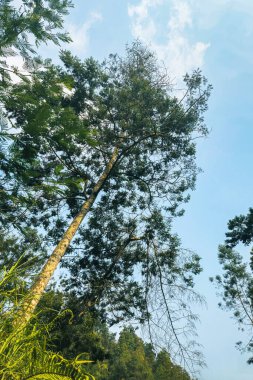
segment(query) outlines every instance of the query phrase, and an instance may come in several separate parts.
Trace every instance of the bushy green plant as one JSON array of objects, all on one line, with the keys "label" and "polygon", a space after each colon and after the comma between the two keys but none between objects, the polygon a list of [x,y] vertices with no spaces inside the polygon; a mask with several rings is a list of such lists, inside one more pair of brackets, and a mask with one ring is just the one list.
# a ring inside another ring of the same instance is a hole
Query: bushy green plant
[{"label": "bushy green plant", "polygon": [[9,269],[4,268],[0,272],[0,378],[3,380],[25,380],[29,378],[31,380],[39,379],[48,380],[89,380],[95,378],[86,372],[82,366],[89,361],[83,360],[81,354],[73,360],[68,360],[58,354],[46,349],[47,343],[49,337],[48,325],[38,324],[39,320],[36,315],[24,326],[20,327],[15,323],[19,310],[19,306],[24,296],[23,288],[25,290],[26,285],[22,275],[25,268],[19,261]]}]

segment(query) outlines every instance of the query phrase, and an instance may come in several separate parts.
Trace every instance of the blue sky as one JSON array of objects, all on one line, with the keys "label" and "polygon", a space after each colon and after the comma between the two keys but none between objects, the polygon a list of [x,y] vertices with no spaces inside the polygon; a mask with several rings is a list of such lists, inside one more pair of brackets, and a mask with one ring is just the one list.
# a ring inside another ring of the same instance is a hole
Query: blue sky
[{"label": "blue sky", "polygon": [[[203,258],[202,262],[204,270],[197,282],[198,289],[206,298],[209,309],[198,309],[201,321],[198,327],[199,340],[202,344],[208,367],[201,372],[200,380],[251,380],[253,368],[246,364],[247,355],[242,356],[234,347],[235,342],[243,337],[229,314],[217,308],[218,300],[208,278],[218,273],[217,250],[218,244],[223,242],[227,221],[235,215],[245,213],[252,204],[253,182],[252,170],[253,156],[252,144],[253,140],[253,97],[252,93],[253,77],[253,0],[118,0],[74,0],[75,8],[66,19],[66,25],[73,39],[70,49],[80,57],[84,58],[91,55],[100,60],[104,59],[110,53],[124,53],[125,45],[137,37],[150,46],[167,67],[174,83],[180,83],[180,79],[185,72],[200,67],[214,88],[209,104],[209,109],[206,115],[206,122],[210,130],[209,137],[199,142],[198,151],[198,162],[203,171],[199,178],[190,202],[186,207],[186,215],[175,223],[175,229],[179,234],[185,247],[194,250]],[[47,55],[55,55],[55,48],[49,46],[46,50]]]}]

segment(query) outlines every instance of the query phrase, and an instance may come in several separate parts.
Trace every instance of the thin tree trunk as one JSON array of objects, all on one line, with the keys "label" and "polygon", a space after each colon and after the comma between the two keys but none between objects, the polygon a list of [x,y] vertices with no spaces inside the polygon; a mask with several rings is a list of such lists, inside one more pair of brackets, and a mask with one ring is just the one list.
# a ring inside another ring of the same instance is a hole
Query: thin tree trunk
[{"label": "thin tree trunk", "polygon": [[104,171],[95,185],[90,196],[81,207],[80,211],[73,220],[44,266],[35,282],[31,288],[21,307],[21,310],[17,317],[15,324],[17,326],[24,326],[29,321],[38,303],[41,298],[48,283],[69,246],[80,225],[87,214],[90,210],[104,184],[117,160],[119,151],[117,147],[114,150],[110,160],[107,165]]}]

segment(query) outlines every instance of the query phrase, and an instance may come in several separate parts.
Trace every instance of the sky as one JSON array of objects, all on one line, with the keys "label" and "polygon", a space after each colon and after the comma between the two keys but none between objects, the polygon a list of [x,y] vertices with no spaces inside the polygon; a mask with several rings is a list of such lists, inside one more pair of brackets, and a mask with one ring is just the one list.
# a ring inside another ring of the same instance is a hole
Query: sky
[{"label": "sky", "polygon": [[[192,194],[184,216],[175,222],[174,229],[181,237],[183,246],[193,250],[201,256],[204,270],[197,280],[197,289],[205,296],[208,306],[198,310],[201,322],[198,326],[199,340],[202,346],[208,367],[201,371],[200,380],[252,380],[253,368],[246,364],[247,356],[239,353],[235,347],[235,342],[246,337],[239,332],[236,324],[229,313],[219,309],[215,288],[209,281],[209,277],[217,274],[220,270],[217,258],[217,247],[224,239],[228,220],[239,214],[246,214],[252,204],[253,182],[252,170],[253,156],[252,144],[253,140],[253,96],[252,92],[253,80],[253,0],[247,0],[80,0],[73,0],[75,7],[66,19],[66,27],[73,40],[68,48],[82,59],[92,55],[101,61],[111,53],[124,54],[126,44],[138,38],[156,52],[157,56],[166,66],[173,83],[180,83],[182,75],[199,67],[214,87],[209,103],[209,108],[205,119],[210,132],[209,136],[198,143],[198,164],[203,170],[198,179],[196,189]],[[56,56],[56,48],[49,45],[43,52],[48,56]]]}]

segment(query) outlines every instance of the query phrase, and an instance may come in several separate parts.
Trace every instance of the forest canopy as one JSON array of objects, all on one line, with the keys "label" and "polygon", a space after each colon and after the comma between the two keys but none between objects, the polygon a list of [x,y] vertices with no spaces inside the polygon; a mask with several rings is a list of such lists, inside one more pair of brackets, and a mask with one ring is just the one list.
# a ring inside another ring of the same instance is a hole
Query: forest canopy
[{"label": "forest canopy", "polygon": [[[112,325],[118,323],[137,323],[145,326],[152,344],[159,344],[161,350],[168,349],[172,360],[188,366],[202,363],[199,352],[191,338],[196,317],[191,308],[192,301],[202,302],[202,298],[194,291],[194,278],[201,270],[199,256],[181,246],[180,238],[173,231],[173,219],[183,214],[183,204],[189,200],[189,194],[194,188],[199,169],[196,164],[196,140],[208,134],[203,118],[211,88],[199,70],[184,76],[184,88],[180,97],[175,92],[166,71],[157,61],[156,55],[138,41],[128,46],[123,57],[113,53],[102,64],[92,58],[81,60],[65,50],[60,53],[61,65],[33,56],[34,52],[30,45],[24,46],[27,37],[21,26],[9,41],[3,32],[3,40],[8,48],[13,47],[20,51],[32,68],[26,65],[27,74],[19,76],[19,82],[14,84],[9,74],[4,51],[2,65],[2,79],[0,90],[2,112],[0,160],[0,245],[2,252],[1,265],[13,265],[21,256],[24,263],[33,260],[33,267],[27,273],[26,296],[22,298],[14,325],[21,327],[27,324],[43,300],[43,296],[56,269],[61,263],[67,276],[60,286],[66,294],[79,304],[79,313],[91,315],[93,320]],[[69,39],[65,34],[54,34],[43,29],[43,22],[39,34],[32,22],[34,13],[53,27],[61,27],[68,2],[56,2],[52,12],[47,13],[38,0],[33,8],[24,0],[24,11],[28,12],[26,21],[21,20],[24,16],[11,9],[7,0],[1,9],[20,21],[27,23],[27,33],[33,34],[37,44],[49,38],[56,43]],[[7,34],[9,23],[1,27]]]}]

